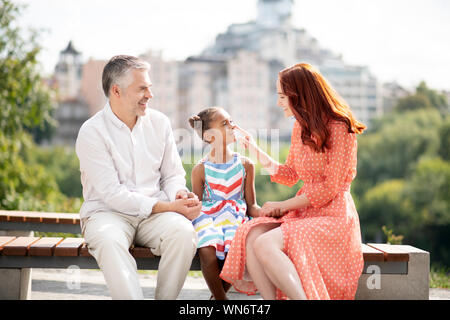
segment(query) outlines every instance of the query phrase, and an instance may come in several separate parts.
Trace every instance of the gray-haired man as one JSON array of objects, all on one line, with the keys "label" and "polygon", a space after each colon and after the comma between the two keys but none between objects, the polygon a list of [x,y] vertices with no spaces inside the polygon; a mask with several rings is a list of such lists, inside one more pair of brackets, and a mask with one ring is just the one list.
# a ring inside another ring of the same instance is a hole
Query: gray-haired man
[{"label": "gray-haired man", "polygon": [[136,262],[128,250],[133,243],[151,248],[153,254],[161,256],[155,295],[155,299],[176,299],[182,287],[196,251],[196,234],[191,222],[201,211],[201,203],[195,195],[187,190],[185,184],[185,172],[176,148],[169,120],[163,113],[146,107],[152,97],[148,63],[131,56],[116,56],[111,59],[103,70],[103,89],[109,101],[103,109],[84,123],[79,132],[76,144],[76,152],[79,158],[84,201],[80,212],[83,235],[91,253],[95,258],[103,273],[113,299],[144,299],[138,278]]}]

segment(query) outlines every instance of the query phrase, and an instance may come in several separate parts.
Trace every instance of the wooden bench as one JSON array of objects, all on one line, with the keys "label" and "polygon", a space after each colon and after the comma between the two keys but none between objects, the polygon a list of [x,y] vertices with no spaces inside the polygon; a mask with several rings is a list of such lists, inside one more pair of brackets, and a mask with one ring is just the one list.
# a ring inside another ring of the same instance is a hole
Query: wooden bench
[{"label": "wooden bench", "polygon": [[[364,264],[363,274],[360,278],[356,299],[429,299],[429,253],[411,246],[367,243],[362,245]],[[28,270],[32,268],[68,268],[74,266],[81,269],[99,269],[96,261],[89,253],[83,238],[26,237],[6,236],[0,237],[0,272],[7,270]],[[71,229],[59,228],[57,232],[68,232],[67,230],[74,230],[75,222],[79,223],[78,214],[57,214],[49,213],[0,211],[0,230],[6,225],[9,230],[26,230],[22,223],[28,225],[32,230],[49,231],[55,231],[52,226],[70,226]],[[157,270],[159,262],[159,257],[153,255],[149,248],[132,246],[129,251],[136,260],[138,270]],[[198,255],[193,260],[190,270],[200,270]],[[12,288],[0,287],[0,299],[7,297],[5,291]],[[16,298],[28,298],[26,294],[19,287]],[[32,288],[25,288],[28,292]],[[20,278],[18,282],[24,282]],[[30,284],[31,279],[27,279]]]},{"label": "wooden bench", "polygon": [[80,223],[80,217],[78,213],[55,213],[41,212],[19,211],[10,211],[0,210],[0,230],[23,231],[30,231],[51,232],[81,234]]}]

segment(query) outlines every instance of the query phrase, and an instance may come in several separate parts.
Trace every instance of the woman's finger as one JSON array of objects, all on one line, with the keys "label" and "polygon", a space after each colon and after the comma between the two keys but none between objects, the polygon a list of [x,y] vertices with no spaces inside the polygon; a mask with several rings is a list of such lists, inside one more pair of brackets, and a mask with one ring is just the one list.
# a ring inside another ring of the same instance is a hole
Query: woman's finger
[{"label": "woman's finger", "polygon": [[251,136],[250,133],[243,129],[238,125],[235,125],[236,129],[237,129],[246,136],[250,137]]}]

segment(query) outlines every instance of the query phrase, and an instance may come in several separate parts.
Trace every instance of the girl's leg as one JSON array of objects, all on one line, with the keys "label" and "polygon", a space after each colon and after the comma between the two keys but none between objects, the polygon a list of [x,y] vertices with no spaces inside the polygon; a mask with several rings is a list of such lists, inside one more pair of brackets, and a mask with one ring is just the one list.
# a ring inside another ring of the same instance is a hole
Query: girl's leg
[{"label": "girl's leg", "polygon": [[265,273],[273,284],[287,295],[288,299],[299,300],[307,300],[300,278],[293,263],[283,251],[283,236],[281,228],[279,227],[260,235],[254,242],[253,248],[257,258],[263,267]]},{"label": "girl's leg", "polygon": [[216,256],[216,252],[215,248],[211,246],[207,246],[198,249],[201,265],[201,269],[206,282],[215,300],[227,300],[226,292],[222,283],[222,279],[219,277],[220,271],[218,260]]},{"label": "girl's leg", "polygon": [[[225,282],[227,281],[222,280],[222,285],[225,293],[229,292],[228,291],[231,287],[231,283]],[[220,273],[222,270],[225,262],[225,258],[224,260],[218,260],[219,267]],[[226,253],[225,256],[226,258]]]},{"label": "girl's leg", "polygon": [[261,224],[252,228],[248,234],[246,240],[246,266],[249,273],[255,285],[258,289],[263,299],[270,300],[274,300],[276,297],[276,288],[274,284],[270,278],[269,278],[260,262],[257,257],[254,248],[255,240],[259,238],[263,234],[279,226],[281,224],[271,223],[269,224]]}]

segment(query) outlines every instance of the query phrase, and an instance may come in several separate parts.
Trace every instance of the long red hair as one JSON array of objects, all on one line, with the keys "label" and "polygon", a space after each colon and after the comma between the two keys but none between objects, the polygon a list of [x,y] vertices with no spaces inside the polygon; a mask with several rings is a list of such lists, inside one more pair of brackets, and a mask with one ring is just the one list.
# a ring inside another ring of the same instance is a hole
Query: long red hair
[{"label": "long red hair", "polygon": [[300,63],[279,72],[279,77],[281,88],[284,94],[288,97],[292,111],[302,130],[302,140],[304,144],[309,146],[318,152],[324,152],[326,148],[329,149],[329,140],[330,132],[327,125],[329,121],[334,120],[340,121],[346,124],[349,132],[360,134],[366,129],[366,126],[357,120],[353,115],[350,108],[334,89],[330,86],[322,75],[317,70],[307,63]]}]

